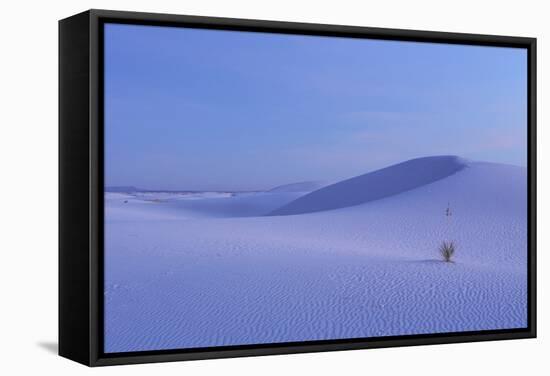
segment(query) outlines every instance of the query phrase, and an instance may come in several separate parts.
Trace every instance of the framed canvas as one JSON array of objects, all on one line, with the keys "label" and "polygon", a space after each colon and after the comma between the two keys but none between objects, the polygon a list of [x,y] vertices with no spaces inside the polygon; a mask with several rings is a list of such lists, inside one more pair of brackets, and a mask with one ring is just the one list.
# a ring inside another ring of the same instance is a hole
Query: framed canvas
[{"label": "framed canvas", "polygon": [[526,338],[536,337],[535,133],[536,127],[536,39],[528,38],[95,10],[91,10],[59,21],[60,206],[59,287],[59,354],[89,366]]}]

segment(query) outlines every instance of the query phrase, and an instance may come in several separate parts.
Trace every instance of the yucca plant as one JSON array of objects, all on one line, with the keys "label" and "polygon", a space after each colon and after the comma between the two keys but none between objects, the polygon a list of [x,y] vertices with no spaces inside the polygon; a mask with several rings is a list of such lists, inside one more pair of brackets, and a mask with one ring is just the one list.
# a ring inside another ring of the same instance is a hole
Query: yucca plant
[{"label": "yucca plant", "polygon": [[452,258],[456,250],[454,242],[450,241],[449,242],[445,241],[440,245],[439,250],[442,257],[445,262],[453,262]]},{"label": "yucca plant", "polygon": [[[439,247],[439,252],[442,257],[444,262],[453,262],[452,258],[456,250],[456,247],[454,241],[443,241]],[[451,207],[449,202],[445,211],[447,233],[450,229],[451,221],[453,214]]]}]

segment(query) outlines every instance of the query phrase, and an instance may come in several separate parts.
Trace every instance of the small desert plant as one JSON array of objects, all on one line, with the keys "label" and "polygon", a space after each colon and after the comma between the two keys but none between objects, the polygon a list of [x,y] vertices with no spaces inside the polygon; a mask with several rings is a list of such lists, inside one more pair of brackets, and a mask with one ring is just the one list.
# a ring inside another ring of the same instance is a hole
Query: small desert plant
[{"label": "small desert plant", "polygon": [[452,258],[456,250],[454,242],[451,241],[447,242],[445,241],[440,245],[439,250],[442,257],[445,262],[452,262]]}]

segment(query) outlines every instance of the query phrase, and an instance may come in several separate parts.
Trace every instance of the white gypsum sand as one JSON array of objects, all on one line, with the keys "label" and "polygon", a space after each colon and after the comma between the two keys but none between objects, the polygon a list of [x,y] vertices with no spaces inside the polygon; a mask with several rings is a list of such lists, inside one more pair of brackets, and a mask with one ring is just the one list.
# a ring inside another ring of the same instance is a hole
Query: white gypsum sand
[{"label": "white gypsum sand", "polygon": [[[144,200],[135,194],[107,193],[105,227],[105,352],[119,352],[399,335],[526,327],[527,323],[526,169],[507,165],[465,161],[448,157],[435,157],[413,165],[420,170],[387,169],[384,179],[351,179],[311,192],[269,192],[187,199],[176,196],[157,201]],[[276,215],[278,207],[295,207],[304,200],[315,209],[316,199],[341,203],[343,194],[364,202],[353,206],[336,204],[332,210],[304,210],[295,215]],[[453,240],[457,248],[453,263],[442,262],[438,250],[441,242]],[[365,192],[383,192],[385,183],[393,195],[369,200]],[[433,180],[419,172],[431,169],[433,162],[439,172]],[[448,205],[453,210],[450,218],[444,214]],[[420,183],[411,187],[410,178]]]}]

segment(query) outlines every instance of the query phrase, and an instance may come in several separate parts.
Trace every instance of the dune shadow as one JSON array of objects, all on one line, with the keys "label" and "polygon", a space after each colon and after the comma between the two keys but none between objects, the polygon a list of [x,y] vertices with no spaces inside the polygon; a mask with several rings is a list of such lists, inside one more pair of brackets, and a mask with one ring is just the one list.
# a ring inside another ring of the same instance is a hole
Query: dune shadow
[{"label": "dune shadow", "polygon": [[465,161],[456,156],[447,155],[443,156],[432,156],[412,159],[364,174],[340,181],[316,190],[298,198],[268,214],[273,216],[301,214],[338,209],[354,206],[400,194],[432,183],[452,175],[467,167]]},{"label": "dune shadow", "polygon": [[43,349],[52,354],[57,355],[58,353],[58,344],[57,342],[53,342],[43,341],[44,342],[39,342],[38,341],[37,346]]}]

